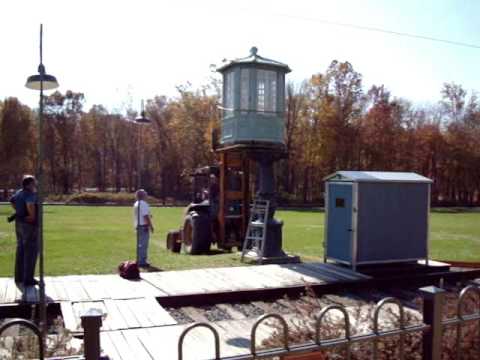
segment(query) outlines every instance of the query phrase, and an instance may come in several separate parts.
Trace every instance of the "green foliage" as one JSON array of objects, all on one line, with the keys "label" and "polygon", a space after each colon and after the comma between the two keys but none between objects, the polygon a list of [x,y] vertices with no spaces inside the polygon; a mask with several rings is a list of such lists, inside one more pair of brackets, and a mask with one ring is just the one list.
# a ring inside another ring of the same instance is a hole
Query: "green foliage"
[{"label": "green foliage", "polygon": [[[86,192],[70,195],[66,200],[66,204],[105,204],[128,205],[132,205],[135,201],[135,193],[114,193]],[[157,199],[149,195],[148,201],[151,203],[158,203],[158,199]]]},{"label": "green foliage", "polygon": [[[135,235],[133,227],[133,216],[131,207],[85,206],[45,206],[45,219],[46,271],[48,275],[114,273],[118,264],[122,261],[135,258]],[[444,259],[464,261],[480,261],[480,229],[478,225],[480,213],[431,213],[431,254],[434,259]],[[192,256],[171,253],[166,250],[166,232],[181,227],[183,216],[183,207],[152,207],[155,232],[151,237],[150,260],[153,265],[164,270],[241,265],[239,255],[235,253],[214,253],[210,255]],[[319,211],[301,211],[277,211],[277,218],[284,220],[283,241],[284,250],[299,255],[305,260],[321,260],[323,256],[324,214]],[[14,226],[1,219],[12,213],[6,205],[0,205],[0,268],[0,276],[12,276],[15,248]]]},{"label": "green foliage", "polygon": [[[395,97],[386,87],[373,85],[370,89],[364,88],[362,75],[349,63],[334,60],[326,70],[315,74],[301,84],[289,84],[286,93],[286,142],[288,157],[277,163],[277,190],[291,203],[316,203],[321,199],[324,188],[323,177],[337,170],[369,170],[414,171],[433,179],[432,200],[435,205],[458,206],[474,206],[480,204],[480,100],[474,91],[468,92],[458,84],[443,84],[438,105],[419,106]],[[215,163],[218,159],[211,146],[211,133],[220,127],[220,112],[217,107],[220,91],[216,79],[197,90],[190,85],[179,86],[177,97],[155,96],[147,101],[145,111],[151,122],[149,126],[140,126],[133,121],[137,114],[131,109],[125,114],[111,113],[101,105],[95,105],[85,113],[83,109],[84,94],[68,91],[64,94],[56,92],[46,98],[44,139],[45,143],[45,188],[51,194],[69,194],[89,188],[96,188],[100,191],[134,191],[140,184],[158,198],[187,199],[190,191],[188,173],[194,168]],[[33,173],[36,153],[36,129],[32,111],[14,98],[3,100],[0,116],[0,188],[17,188],[23,173]]]}]

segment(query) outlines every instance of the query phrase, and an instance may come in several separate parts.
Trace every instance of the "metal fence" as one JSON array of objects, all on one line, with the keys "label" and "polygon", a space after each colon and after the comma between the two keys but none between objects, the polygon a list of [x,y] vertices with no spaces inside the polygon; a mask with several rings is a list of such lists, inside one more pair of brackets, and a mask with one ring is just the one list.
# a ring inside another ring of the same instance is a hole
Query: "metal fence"
[{"label": "metal fence", "polygon": [[30,321],[22,319],[12,319],[7,321],[0,326],[0,338],[4,332],[10,328],[15,326],[19,326],[27,328],[31,330],[37,338],[39,349],[38,347],[39,360],[44,360],[44,353],[45,355],[44,346],[44,342],[42,336],[41,330],[37,325]]},{"label": "metal fence", "polygon": [[[183,330],[178,341],[178,359],[183,360],[183,347],[188,335],[191,330],[201,327],[208,329],[214,335],[214,359],[234,360],[261,359],[273,357],[282,357],[288,355],[310,353],[336,347],[344,347],[347,360],[352,358],[352,346],[357,343],[371,342],[373,359],[377,359],[379,354],[378,345],[380,340],[387,337],[395,336],[399,337],[398,347],[400,360],[405,358],[405,336],[411,333],[422,332],[423,344],[422,360],[440,360],[442,349],[442,334],[447,326],[456,326],[456,359],[462,360],[461,340],[462,336],[462,326],[467,323],[478,321],[480,334],[480,287],[469,285],[461,290],[458,300],[455,317],[443,321],[443,308],[446,291],[440,288],[432,286],[419,289],[423,299],[423,323],[416,325],[405,325],[405,308],[398,299],[392,297],[384,298],[376,304],[373,315],[373,331],[367,334],[357,335],[351,335],[351,326],[350,317],[346,308],[341,305],[330,305],[321,310],[316,320],[315,333],[315,340],[308,343],[291,345],[289,341],[289,328],[288,323],[284,317],[278,314],[266,314],[259,317],[252,327],[250,335],[250,353],[242,355],[221,357],[220,337],[215,327],[208,323],[194,323]],[[101,314],[88,313],[82,317],[82,325],[85,329],[84,344],[86,360],[98,360],[100,352],[100,341]],[[283,330],[281,334],[283,347],[274,349],[257,349],[257,328],[268,319],[275,319],[279,321]],[[344,337],[333,339],[321,339],[321,331],[326,315],[333,311],[341,311],[344,323]],[[380,330],[379,324],[380,312],[386,304],[394,304],[399,310],[399,328],[390,330]],[[24,326],[32,330],[39,340],[39,359],[44,360],[44,345],[39,328],[32,322],[20,319],[13,319],[0,326],[0,338],[5,330],[16,325]],[[475,312],[470,314],[463,314],[464,303],[469,294],[473,294],[477,300],[477,307]],[[477,350],[480,358],[480,348]]]},{"label": "metal fence", "polygon": [[[351,335],[350,317],[345,307],[341,305],[330,305],[321,310],[317,318],[315,329],[315,341],[298,345],[289,345],[289,329],[288,324],[284,317],[278,314],[266,314],[260,317],[253,325],[250,336],[250,354],[226,357],[221,356],[219,336],[217,330],[208,323],[196,323],[186,328],[181,334],[178,344],[178,359],[183,360],[183,346],[187,334],[193,329],[199,327],[206,327],[213,333],[215,340],[214,345],[215,355],[212,359],[236,360],[257,359],[276,357],[283,357],[287,355],[311,353],[335,347],[345,347],[346,359],[351,359],[352,355],[351,348],[354,343],[371,342],[373,359],[377,359],[379,355],[378,344],[381,339],[393,336],[399,336],[398,348],[399,352],[398,358],[402,360],[405,356],[405,336],[411,333],[422,332],[423,344],[422,360],[440,360],[442,351],[442,335],[445,327],[455,325],[457,329],[456,334],[456,359],[462,360],[461,342],[463,325],[470,322],[479,321],[479,334],[480,332],[480,290],[478,286],[471,285],[462,289],[458,301],[456,314],[454,318],[443,320],[443,307],[446,291],[433,286],[421,288],[420,292],[423,297],[423,324],[415,325],[405,325],[405,312],[404,307],[398,299],[391,297],[383,299],[375,305],[373,320],[373,331],[367,334],[357,335]],[[283,331],[281,335],[283,347],[275,349],[257,349],[257,327],[268,319],[277,319],[281,324]],[[332,311],[339,311],[343,314],[345,336],[342,338],[323,340],[320,335],[325,316]],[[382,309],[387,304],[393,304],[397,306],[399,313],[399,328],[385,331],[379,330],[379,316]],[[466,297],[472,293],[477,297],[477,308],[474,313],[465,315],[462,311]],[[480,359],[480,348],[476,350]]]}]

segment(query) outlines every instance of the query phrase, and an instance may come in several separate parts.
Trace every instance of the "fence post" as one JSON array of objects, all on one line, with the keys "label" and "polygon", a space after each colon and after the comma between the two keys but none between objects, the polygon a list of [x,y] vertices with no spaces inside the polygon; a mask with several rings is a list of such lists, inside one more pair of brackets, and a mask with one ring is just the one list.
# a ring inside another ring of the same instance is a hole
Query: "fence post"
[{"label": "fence post", "polygon": [[90,309],[81,316],[81,324],[84,331],[84,350],[85,360],[96,360],[100,359],[101,348],[100,347],[100,329],[102,325],[102,320],[103,314],[100,310],[96,309]]},{"label": "fence post", "polygon": [[445,290],[434,286],[419,288],[423,298],[423,319],[424,323],[430,326],[430,330],[423,333],[423,360],[441,360],[442,329],[442,314]]}]

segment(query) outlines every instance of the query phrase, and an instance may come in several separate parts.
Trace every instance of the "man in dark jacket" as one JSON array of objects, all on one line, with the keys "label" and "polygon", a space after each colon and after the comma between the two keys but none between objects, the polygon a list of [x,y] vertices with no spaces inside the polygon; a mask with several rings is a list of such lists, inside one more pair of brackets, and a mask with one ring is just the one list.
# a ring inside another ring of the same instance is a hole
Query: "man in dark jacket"
[{"label": "man in dark jacket", "polygon": [[27,175],[23,177],[22,185],[22,189],[16,192],[10,200],[11,205],[15,210],[15,224],[17,243],[15,269],[15,283],[27,286],[33,286],[38,284],[38,280],[34,279],[35,268],[39,250],[38,237],[38,200],[36,190],[36,180],[32,175]]}]

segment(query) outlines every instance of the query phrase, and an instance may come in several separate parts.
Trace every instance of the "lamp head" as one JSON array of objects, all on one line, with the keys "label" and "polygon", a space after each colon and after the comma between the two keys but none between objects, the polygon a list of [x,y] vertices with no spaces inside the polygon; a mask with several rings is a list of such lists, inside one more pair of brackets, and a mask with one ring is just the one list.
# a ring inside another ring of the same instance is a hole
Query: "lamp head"
[{"label": "lamp head", "polygon": [[27,88],[35,90],[40,90],[41,88],[41,83],[43,80],[43,90],[48,90],[55,89],[59,87],[59,85],[55,76],[47,74],[43,73],[45,74],[38,74],[30,76],[29,76],[25,85]]},{"label": "lamp head", "polygon": [[144,102],[142,99],[141,104],[141,109],[140,116],[139,116],[135,118],[135,122],[142,124],[142,123],[145,124],[151,123],[151,120],[146,117],[145,114],[144,106]]},{"label": "lamp head", "polygon": [[55,76],[47,74],[44,66],[42,61],[43,57],[43,49],[42,45],[43,37],[43,26],[41,23],[40,28],[40,64],[38,68],[38,74],[29,76],[25,85],[27,88],[35,90],[49,90],[58,88],[59,85]]},{"label": "lamp head", "polygon": [[151,123],[151,120],[146,117],[145,115],[145,111],[141,111],[141,115],[135,118],[135,122],[139,123],[143,123],[146,124]]}]

